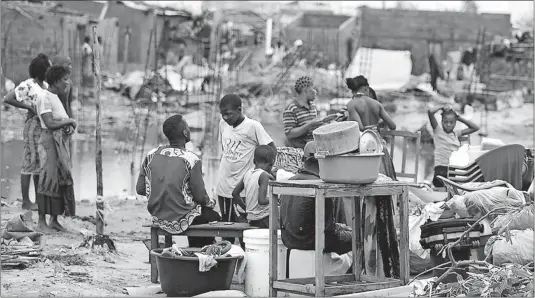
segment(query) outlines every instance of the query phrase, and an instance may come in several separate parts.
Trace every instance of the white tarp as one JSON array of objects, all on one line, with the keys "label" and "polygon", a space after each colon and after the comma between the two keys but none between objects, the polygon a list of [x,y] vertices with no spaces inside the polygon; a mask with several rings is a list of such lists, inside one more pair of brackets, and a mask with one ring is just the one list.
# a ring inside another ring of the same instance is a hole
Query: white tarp
[{"label": "white tarp", "polygon": [[345,74],[346,78],[362,75],[366,77],[371,87],[375,90],[399,90],[409,82],[412,70],[411,51],[399,51],[365,48],[359,48]]}]

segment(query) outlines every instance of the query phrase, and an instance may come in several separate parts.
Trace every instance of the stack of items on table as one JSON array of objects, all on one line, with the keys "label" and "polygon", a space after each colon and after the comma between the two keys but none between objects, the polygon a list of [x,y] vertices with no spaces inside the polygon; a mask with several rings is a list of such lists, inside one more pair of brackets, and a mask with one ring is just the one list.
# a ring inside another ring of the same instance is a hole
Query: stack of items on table
[{"label": "stack of items on table", "polygon": [[32,227],[32,211],[25,211],[27,212],[17,214],[10,218],[1,234],[0,240],[1,242],[1,263],[2,269],[13,268],[25,268],[40,259],[42,249],[41,245],[41,238],[43,234],[35,231]]},{"label": "stack of items on table", "polygon": [[313,131],[314,140],[316,147],[316,152],[315,156],[318,160],[319,164],[319,174],[321,179],[326,182],[335,183],[361,184],[372,183],[378,179],[381,159],[383,155],[383,144],[382,140],[376,131],[370,130],[365,130],[361,135],[358,122],[352,121],[330,123],[318,128]]}]

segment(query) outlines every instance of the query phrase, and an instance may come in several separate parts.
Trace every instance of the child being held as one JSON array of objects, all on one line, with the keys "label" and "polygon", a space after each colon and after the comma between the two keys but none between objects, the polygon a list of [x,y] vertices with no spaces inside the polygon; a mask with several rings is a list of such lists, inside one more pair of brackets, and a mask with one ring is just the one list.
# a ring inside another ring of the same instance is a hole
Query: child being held
[{"label": "child being held", "polygon": [[[437,108],[428,110],[428,115],[434,134],[433,138],[435,147],[434,158],[434,175],[432,183],[436,187],[444,187],[443,183],[437,176],[441,176],[447,178],[449,159],[452,153],[460,148],[461,145],[459,137],[471,134],[479,130],[479,127],[474,123],[457,115],[457,113],[450,108],[439,107]],[[442,116],[441,125],[439,125],[434,115],[442,109]],[[455,130],[457,121],[465,124],[468,128],[461,130]]]},{"label": "child being held", "polygon": [[[269,207],[270,199],[268,195],[268,183],[270,179],[274,179],[270,173],[275,160],[275,153],[271,146],[267,145],[259,145],[254,152],[254,162],[255,168],[247,171],[244,176],[243,180],[235,187],[232,194],[234,203],[246,210],[248,223],[252,226],[265,229],[269,228]],[[245,204],[239,194],[245,189]]]}]

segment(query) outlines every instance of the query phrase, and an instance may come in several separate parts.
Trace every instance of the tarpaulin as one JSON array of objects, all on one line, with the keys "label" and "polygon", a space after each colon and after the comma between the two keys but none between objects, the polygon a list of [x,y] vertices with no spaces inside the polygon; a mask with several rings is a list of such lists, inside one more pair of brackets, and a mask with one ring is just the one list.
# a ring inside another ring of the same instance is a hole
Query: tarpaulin
[{"label": "tarpaulin", "polygon": [[409,82],[411,76],[412,66],[411,55],[410,51],[399,51],[365,48],[360,47],[357,51],[352,61],[345,74],[346,78],[362,75],[366,77],[371,87],[375,90],[399,90]]}]

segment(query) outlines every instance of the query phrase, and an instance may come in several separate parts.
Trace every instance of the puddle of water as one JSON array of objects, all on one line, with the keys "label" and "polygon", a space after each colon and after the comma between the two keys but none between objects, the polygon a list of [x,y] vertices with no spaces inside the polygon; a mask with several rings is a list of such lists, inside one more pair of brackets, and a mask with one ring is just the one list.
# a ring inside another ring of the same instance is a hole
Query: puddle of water
[{"label": "puddle of water", "polygon": [[[141,160],[141,149],[137,149],[134,160],[135,164],[134,176],[132,178],[130,169],[133,156],[131,152],[132,145],[121,145],[113,144],[110,137],[105,137],[102,142],[103,158],[103,178],[104,196],[121,196],[126,198],[129,194],[133,194]],[[75,192],[77,200],[88,199],[92,201],[96,196],[95,142],[93,138],[75,140],[72,160],[73,164],[73,176],[75,184]],[[3,143],[3,157],[1,166],[5,168],[2,174],[2,195],[11,200],[21,198],[20,183],[20,172],[21,154],[23,150],[23,140],[13,140]],[[431,177],[433,173],[433,154],[431,149],[424,145],[420,152],[418,182]],[[144,154],[164,140],[158,140],[160,128],[155,125],[151,125],[148,130]],[[283,145],[284,136],[282,132],[282,125],[279,123],[265,125],[266,130],[273,138],[277,145]],[[414,172],[415,155],[414,144],[409,147],[406,163],[406,172],[410,173]],[[210,175],[216,175],[217,169],[206,169],[208,165],[204,165],[205,182],[208,190],[213,189],[213,184],[217,180],[211,179]],[[394,155],[394,166],[398,172],[401,167],[402,152],[400,144],[396,144]],[[192,144],[199,144],[203,136],[202,132],[194,131],[192,135]],[[30,190],[30,198],[34,199],[33,183]],[[114,137],[115,141],[120,138]]]},{"label": "puddle of water", "polygon": [[[133,145],[120,145],[111,141],[109,137],[102,140],[103,192],[105,196],[120,196],[125,197],[134,193],[141,160],[141,140],[135,155],[131,152]],[[75,193],[77,201],[84,199],[93,201],[96,195],[95,138],[87,138],[73,141],[72,169]],[[12,140],[3,143],[3,156],[1,164],[3,168],[2,177],[2,196],[6,197],[9,201],[21,198],[20,176],[22,152],[24,144],[23,140]],[[155,125],[149,127],[145,144],[144,155],[158,144],[158,132]],[[192,132],[192,144],[198,144],[202,138],[202,132]],[[130,171],[132,159],[134,159],[135,167],[133,178]],[[34,200],[33,184],[30,186],[30,198]]]}]

